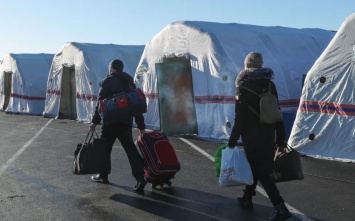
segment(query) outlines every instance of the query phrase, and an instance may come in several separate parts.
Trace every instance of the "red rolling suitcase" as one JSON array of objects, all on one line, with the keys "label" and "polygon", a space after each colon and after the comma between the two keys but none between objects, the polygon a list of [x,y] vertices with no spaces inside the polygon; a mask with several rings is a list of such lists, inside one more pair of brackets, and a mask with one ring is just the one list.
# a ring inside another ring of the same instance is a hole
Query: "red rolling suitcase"
[{"label": "red rolling suitcase", "polygon": [[145,166],[144,170],[147,182],[151,183],[154,190],[159,184],[162,188],[164,184],[171,186],[171,180],[174,176],[180,169],[180,164],[175,151],[173,147],[165,134],[157,131],[145,133],[137,137],[137,145],[139,148],[145,161]]}]

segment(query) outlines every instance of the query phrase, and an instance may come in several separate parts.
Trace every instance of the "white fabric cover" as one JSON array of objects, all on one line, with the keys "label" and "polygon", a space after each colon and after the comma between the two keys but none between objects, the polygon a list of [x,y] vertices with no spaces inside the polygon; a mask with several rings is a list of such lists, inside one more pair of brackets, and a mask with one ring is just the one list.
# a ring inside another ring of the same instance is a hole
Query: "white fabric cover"
[{"label": "white fabric cover", "polygon": [[233,23],[227,24],[191,21],[172,22],[150,40],[146,46],[136,72],[135,77],[136,83],[142,87],[148,98],[148,111],[146,115],[146,123],[149,128],[160,128],[159,117],[157,80],[155,70],[155,63],[161,63],[164,56],[176,55],[190,57],[192,69],[193,87],[198,127],[198,136],[207,139],[228,139],[234,120],[234,113],[235,77],[244,67],[244,59],[249,52],[254,51],[263,53],[264,65],[273,69],[275,73],[275,81],[279,94],[283,111],[296,111],[302,87],[302,78],[308,71],[326,47],[334,35],[334,32],[318,29],[298,29],[282,27],[266,27]]},{"label": "white fabric cover", "polygon": [[5,72],[11,73],[11,93],[9,102],[4,111],[8,113],[28,114],[35,115],[40,115],[43,113],[46,93],[46,83],[54,54],[9,54],[1,61],[0,68],[0,105],[2,110],[4,109],[5,97],[4,91],[5,83]]},{"label": "white fabric cover", "polygon": [[109,74],[108,69],[110,62],[115,59],[120,59],[124,64],[124,71],[131,75],[133,77],[141,56],[144,49],[144,45],[127,45],[99,44],[70,42],[65,44],[62,48],[54,57],[52,63],[52,67],[49,73],[47,84],[47,91],[43,115],[50,117],[58,117],[60,101],[61,80],[63,69],[63,67],[75,67],[76,102],[77,120],[84,122],[91,122],[92,115],[96,104],[97,97],[99,90],[99,83]]},{"label": "white fabric cover", "polygon": [[[350,162],[355,162],[355,92],[354,88],[355,82],[355,13],[346,18],[342,25],[328,46],[309,71],[306,78],[300,101],[300,107],[299,107],[289,140],[289,144],[305,155],[326,159]],[[309,139],[310,134],[314,134],[314,140]],[[326,80],[321,84],[320,80]]]}]

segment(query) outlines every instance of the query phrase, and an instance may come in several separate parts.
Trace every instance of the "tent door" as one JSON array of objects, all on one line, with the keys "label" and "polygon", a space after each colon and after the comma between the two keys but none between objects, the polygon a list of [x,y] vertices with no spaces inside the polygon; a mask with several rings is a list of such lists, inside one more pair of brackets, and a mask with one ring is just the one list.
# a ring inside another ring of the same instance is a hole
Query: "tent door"
[{"label": "tent door", "polygon": [[75,73],[75,69],[73,68],[63,67],[62,79],[61,86],[61,91],[60,102],[59,113],[58,118],[63,119],[73,119],[73,120],[77,119],[76,102],[76,86]]},{"label": "tent door", "polygon": [[197,134],[198,129],[197,126],[196,114],[195,110],[193,88],[191,67],[189,59],[184,58],[183,61],[180,57],[178,60],[171,60],[156,64],[156,69],[158,84],[158,98],[160,121],[160,130],[168,135]]},{"label": "tent door", "polygon": [[12,72],[4,72],[4,103],[2,109],[2,110],[6,110],[8,106],[11,94],[12,78]]}]

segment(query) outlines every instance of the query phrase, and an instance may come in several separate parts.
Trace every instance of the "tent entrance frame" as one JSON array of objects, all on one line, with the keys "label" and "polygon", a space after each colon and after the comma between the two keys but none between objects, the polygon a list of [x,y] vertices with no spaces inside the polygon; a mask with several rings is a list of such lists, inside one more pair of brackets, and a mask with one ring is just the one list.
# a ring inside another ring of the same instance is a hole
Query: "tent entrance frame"
[{"label": "tent entrance frame", "polygon": [[61,92],[59,105],[59,109],[58,118],[61,119],[67,119],[76,120],[77,118],[76,98],[77,99],[76,85],[75,66],[67,67],[63,65],[62,77],[61,82]]},{"label": "tent entrance frame", "polygon": [[155,65],[157,76],[158,99],[160,126],[160,130],[164,133],[170,136],[175,135],[198,135],[198,130],[195,106],[193,88],[192,71],[190,59],[185,57],[174,57],[172,58],[163,58],[163,63],[156,63]]},{"label": "tent entrance frame", "polygon": [[10,100],[12,88],[12,79],[13,73],[10,71],[4,71],[4,80],[3,84],[4,92],[3,90],[4,96],[4,103],[1,109],[5,111],[7,108]]}]

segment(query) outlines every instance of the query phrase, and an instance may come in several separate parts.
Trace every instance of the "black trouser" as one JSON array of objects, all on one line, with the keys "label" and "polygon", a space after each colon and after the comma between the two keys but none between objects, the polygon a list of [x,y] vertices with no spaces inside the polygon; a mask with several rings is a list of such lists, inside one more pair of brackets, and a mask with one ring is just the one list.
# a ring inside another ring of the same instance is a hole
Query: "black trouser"
[{"label": "black trouser", "polygon": [[117,138],[120,142],[125,151],[129,161],[131,168],[133,177],[134,177],[138,180],[144,177],[144,164],[143,159],[139,153],[134,143],[132,135],[132,127],[128,125],[120,124],[112,124],[107,126],[103,125],[101,129],[101,138],[105,139],[108,145],[110,156],[112,151],[113,145]]},{"label": "black trouser", "polygon": [[284,202],[277,187],[275,183],[274,177],[272,176],[274,163],[273,159],[274,153],[273,151],[262,151],[250,153],[248,157],[248,151],[246,151],[248,160],[250,164],[254,179],[254,184],[245,186],[245,194],[251,195],[255,195],[255,189],[259,180],[270,199],[273,205],[276,205],[280,203]]}]

